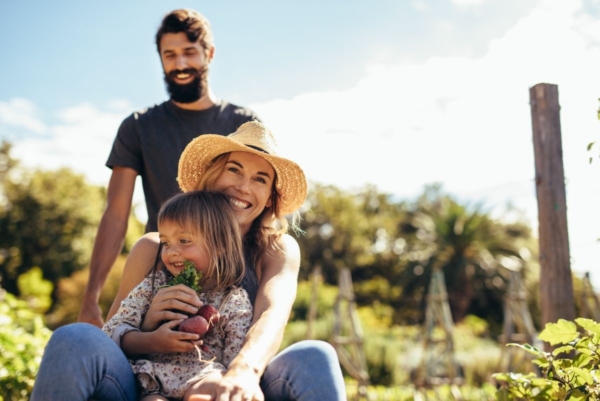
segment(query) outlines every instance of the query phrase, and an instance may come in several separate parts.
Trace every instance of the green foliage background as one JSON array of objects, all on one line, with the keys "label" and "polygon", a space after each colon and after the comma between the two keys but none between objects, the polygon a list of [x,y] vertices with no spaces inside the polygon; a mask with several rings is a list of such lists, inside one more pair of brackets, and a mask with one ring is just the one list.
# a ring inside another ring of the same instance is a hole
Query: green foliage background
[{"label": "green foliage background", "polygon": [[41,314],[35,312],[36,307],[22,300],[18,300],[15,296],[0,289],[0,400],[7,401],[27,401],[31,392],[45,346],[51,334],[50,330],[45,326]]},{"label": "green foliage background", "polygon": [[[475,399],[488,399],[491,374],[495,372],[500,351],[497,339],[503,320],[503,300],[511,268],[520,268],[530,294],[529,304],[535,324],[539,327],[537,244],[528,226],[519,219],[493,218],[482,204],[464,204],[445,192],[439,185],[427,186],[416,200],[400,200],[369,185],[360,191],[347,192],[335,187],[313,184],[301,215],[304,234],[297,237],[302,253],[299,288],[282,347],[309,337],[330,341],[333,324],[332,310],[338,292],[337,285],[340,273],[345,267],[351,271],[359,317],[364,331],[364,347],[372,390],[390,397],[411,397],[412,390],[389,393],[394,387],[411,386],[411,374],[420,362],[426,289],[434,268],[444,271],[451,309],[456,325],[456,354]],[[4,142],[0,148],[0,285],[7,292],[0,301],[1,315],[0,357],[22,362],[0,370],[0,397],[6,400],[27,399],[49,331],[76,320],[89,271],[89,259],[100,216],[105,206],[105,188],[87,184],[82,176],[67,169],[44,171],[23,169],[10,155],[10,144]],[[123,254],[116,260],[100,299],[101,308],[106,314],[117,291],[126,256],[132,245],[143,233],[143,225],[132,215]],[[316,294],[311,279],[316,266],[322,271]],[[315,320],[308,324],[311,300],[316,295]],[[582,280],[574,278],[576,294]],[[518,215],[517,211],[507,208],[506,215]]]}]

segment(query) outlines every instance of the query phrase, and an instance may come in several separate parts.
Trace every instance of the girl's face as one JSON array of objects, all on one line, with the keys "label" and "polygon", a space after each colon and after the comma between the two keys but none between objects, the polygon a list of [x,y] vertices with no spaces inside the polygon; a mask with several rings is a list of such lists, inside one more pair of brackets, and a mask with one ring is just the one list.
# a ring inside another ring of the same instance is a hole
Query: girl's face
[{"label": "girl's face", "polygon": [[275,178],[275,171],[269,162],[260,156],[246,152],[230,152],[224,170],[214,183],[213,190],[221,192],[228,196],[231,205],[236,214],[236,218],[240,226],[242,234],[246,234],[254,220],[262,213],[265,207],[271,207],[271,197],[273,185]]},{"label": "girl's face", "polygon": [[169,272],[176,276],[185,268],[184,262],[189,261],[194,263],[198,271],[202,272],[202,277],[201,282],[206,279],[209,264],[210,256],[204,246],[200,243],[197,238],[177,224],[168,220],[160,223],[158,227],[160,240],[162,247],[161,259]]}]

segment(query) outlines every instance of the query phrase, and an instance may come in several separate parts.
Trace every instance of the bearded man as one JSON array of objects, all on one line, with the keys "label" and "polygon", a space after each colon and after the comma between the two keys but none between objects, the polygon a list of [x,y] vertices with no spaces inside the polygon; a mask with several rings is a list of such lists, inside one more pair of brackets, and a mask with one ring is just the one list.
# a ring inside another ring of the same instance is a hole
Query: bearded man
[{"label": "bearded man", "polygon": [[156,45],[162,64],[166,86],[170,99],[160,104],[133,113],[121,123],[106,164],[112,171],[107,190],[107,202],[97,233],[90,264],[90,272],[78,320],[103,327],[103,315],[98,303],[101,292],[109,272],[123,246],[128,224],[136,176],[141,176],[148,215],[146,232],[157,231],[156,216],[162,203],[180,190],[176,181],[179,157],[186,146],[191,140],[202,134],[217,134],[226,135],[237,130],[240,125],[251,120],[259,120],[252,110],[234,105],[217,98],[210,89],[208,78],[209,66],[214,56],[215,48],[209,21],[197,11],[186,9],[179,9],[171,12],[164,17],[156,35]]}]

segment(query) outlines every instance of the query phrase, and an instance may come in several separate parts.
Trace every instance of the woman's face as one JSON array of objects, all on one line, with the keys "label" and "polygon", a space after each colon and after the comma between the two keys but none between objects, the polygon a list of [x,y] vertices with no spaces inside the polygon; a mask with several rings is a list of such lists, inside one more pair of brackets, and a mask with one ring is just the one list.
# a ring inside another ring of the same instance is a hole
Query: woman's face
[{"label": "woman's face", "polygon": [[224,170],[216,180],[212,189],[223,193],[228,196],[243,234],[247,233],[253,221],[262,213],[265,207],[271,207],[271,197],[273,185],[275,178],[275,172],[270,163],[261,157],[247,152],[230,152]]}]

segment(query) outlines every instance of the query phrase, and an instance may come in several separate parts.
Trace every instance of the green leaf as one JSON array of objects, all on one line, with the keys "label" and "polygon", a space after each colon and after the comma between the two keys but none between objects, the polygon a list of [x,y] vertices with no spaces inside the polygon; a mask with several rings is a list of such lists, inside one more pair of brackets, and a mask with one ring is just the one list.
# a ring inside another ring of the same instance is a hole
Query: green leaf
[{"label": "green leaf", "polygon": [[573,361],[573,365],[579,368],[585,368],[589,366],[593,367],[593,363],[591,355],[580,353],[575,356],[575,357]]},{"label": "green leaf", "polygon": [[565,345],[557,348],[552,351],[552,353],[554,356],[558,356],[559,354],[564,353],[568,354],[569,353],[575,349],[573,346],[569,345]]},{"label": "green leaf", "polygon": [[539,339],[543,341],[548,342],[552,345],[561,344],[566,344],[578,338],[579,334],[577,330],[577,326],[573,322],[563,319],[559,319],[557,323],[547,323],[543,331],[538,335]]},{"label": "green leaf", "polygon": [[584,392],[579,389],[574,389],[566,398],[566,400],[575,401],[584,401],[589,399],[588,395]]},{"label": "green leaf", "polygon": [[507,401],[511,400],[510,393],[509,395],[509,390],[506,388],[500,388],[496,393],[496,400],[499,401]]},{"label": "green leaf", "polygon": [[545,354],[546,353],[542,352],[535,347],[532,346],[528,344],[508,343],[507,346],[515,346],[521,348],[530,353],[536,356],[541,357],[543,358]]},{"label": "green leaf", "polygon": [[174,286],[180,284],[186,285],[194,290],[194,291],[199,292],[201,289],[199,282],[202,276],[201,272],[197,270],[193,262],[186,261],[184,262],[185,268],[180,273],[169,280],[166,285],[161,287],[167,287]]},{"label": "green leaf", "polygon": [[595,322],[594,320],[583,318],[576,318],[575,321],[581,327],[589,332],[593,333],[597,335],[600,335],[600,323]]},{"label": "green leaf", "polygon": [[571,367],[566,371],[574,373],[577,376],[582,379],[583,383],[588,384],[588,385],[593,383],[593,378],[591,374],[588,370],[579,368],[577,367]]},{"label": "green leaf", "polygon": [[504,373],[494,373],[496,374],[492,374],[492,378],[499,381],[504,381],[508,382],[510,380],[510,376],[508,374]]}]

